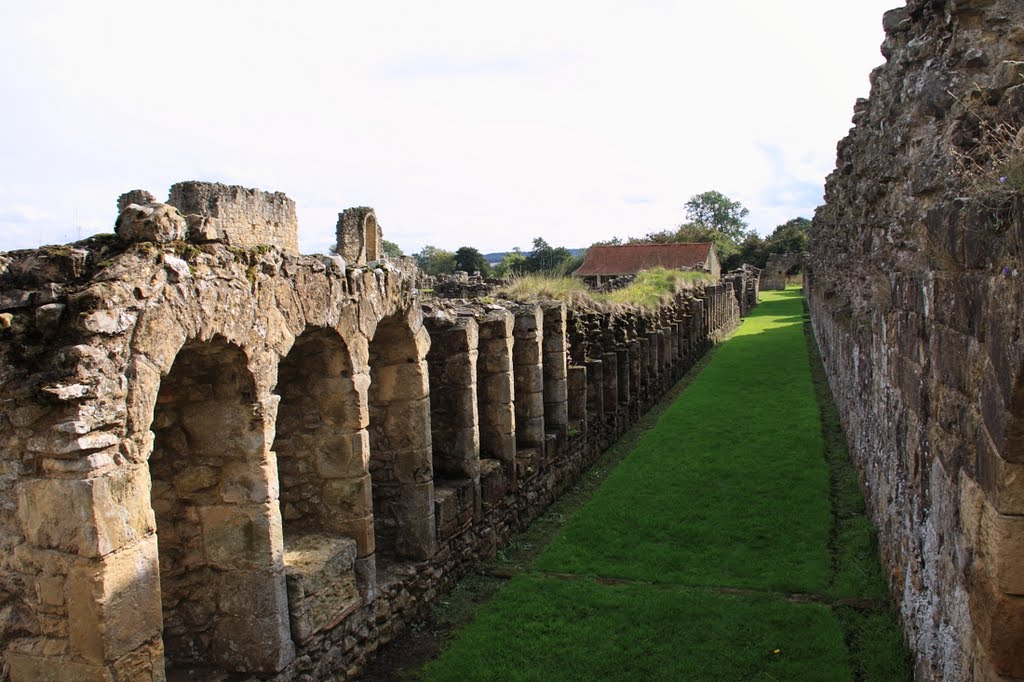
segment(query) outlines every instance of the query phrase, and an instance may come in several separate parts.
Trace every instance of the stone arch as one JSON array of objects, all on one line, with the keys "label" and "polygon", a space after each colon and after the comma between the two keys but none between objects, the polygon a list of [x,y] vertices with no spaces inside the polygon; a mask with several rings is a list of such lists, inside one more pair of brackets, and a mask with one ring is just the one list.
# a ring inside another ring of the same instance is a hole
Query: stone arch
[{"label": "stone arch", "polygon": [[278,368],[277,392],[281,399],[278,412],[274,445],[280,477],[280,496],[284,528],[298,533],[333,531],[347,528],[343,519],[368,517],[371,512],[360,491],[364,487],[368,488],[368,441],[365,398],[361,399],[345,343],[337,332],[331,329],[308,329],[297,340]]},{"label": "stone arch", "polygon": [[164,626],[165,655],[168,669],[192,669],[210,664],[235,672],[277,672],[295,656],[289,629],[280,517],[276,489],[275,468],[267,437],[272,418],[258,401],[256,385],[244,351],[219,336],[207,342],[190,341],[182,346],[160,386],[152,418],[153,450],[149,460],[152,505],[156,516]]},{"label": "stone arch", "polygon": [[370,381],[368,395],[369,418],[370,468],[375,539],[379,563],[399,559],[427,559],[435,553],[436,544],[428,373],[426,356],[431,340],[413,310],[387,316],[379,322],[369,346]]},{"label": "stone arch", "polygon": [[[364,540],[372,535],[365,386],[357,386],[346,345],[335,329],[311,328],[300,335],[278,367],[277,391],[281,401],[278,408],[274,449],[278,466],[290,621],[293,638],[300,643],[334,623],[361,603],[356,571],[357,556],[366,557],[374,551]],[[363,584],[364,593],[373,591],[372,585]]]}]

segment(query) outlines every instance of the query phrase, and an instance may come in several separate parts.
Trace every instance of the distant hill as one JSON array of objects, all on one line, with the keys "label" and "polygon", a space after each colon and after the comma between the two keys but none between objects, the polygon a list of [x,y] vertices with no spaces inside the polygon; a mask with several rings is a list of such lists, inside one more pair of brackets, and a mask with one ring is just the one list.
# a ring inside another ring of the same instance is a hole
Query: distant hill
[{"label": "distant hill", "polygon": [[[508,251],[506,252],[496,252],[483,254],[488,263],[495,265],[501,262],[504,257],[513,251]],[[573,257],[581,257],[587,250],[587,248],[570,248],[569,250]],[[524,256],[530,252],[528,251],[523,251]]]}]

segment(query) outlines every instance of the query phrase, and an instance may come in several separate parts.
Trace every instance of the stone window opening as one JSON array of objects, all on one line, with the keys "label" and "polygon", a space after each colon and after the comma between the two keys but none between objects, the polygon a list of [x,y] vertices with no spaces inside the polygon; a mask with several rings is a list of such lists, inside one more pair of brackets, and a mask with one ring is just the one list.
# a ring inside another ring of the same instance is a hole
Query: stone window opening
[{"label": "stone window opening", "polygon": [[265,418],[257,400],[255,384],[242,350],[218,337],[208,343],[190,342],[182,348],[160,386],[153,417],[154,448],[148,464],[152,481],[151,499],[157,522],[166,668],[186,675],[210,665],[233,672],[278,672],[294,657],[288,623],[278,503],[268,471],[272,458],[265,435]]},{"label": "stone window opening", "polygon": [[374,213],[368,213],[364,220],[363,227],[366,262],[371,262],[379,259],[381,255],[379,251],[378,238],[378,228]]}]

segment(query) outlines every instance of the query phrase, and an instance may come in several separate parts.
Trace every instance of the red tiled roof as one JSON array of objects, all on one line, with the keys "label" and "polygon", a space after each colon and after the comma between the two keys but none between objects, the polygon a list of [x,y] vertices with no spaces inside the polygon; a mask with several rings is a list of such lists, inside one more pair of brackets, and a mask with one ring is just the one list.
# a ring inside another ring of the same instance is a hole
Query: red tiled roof
[{"label": "red tiled roof", "polygon": [[634,274],[642,270],[658,267],[669,269],[694,268],[704,266],[708,261],[712,243],[637,244],[613,246],[594,246],[589,249],[582,266],[573,273],[576,276],[612,276]]}]

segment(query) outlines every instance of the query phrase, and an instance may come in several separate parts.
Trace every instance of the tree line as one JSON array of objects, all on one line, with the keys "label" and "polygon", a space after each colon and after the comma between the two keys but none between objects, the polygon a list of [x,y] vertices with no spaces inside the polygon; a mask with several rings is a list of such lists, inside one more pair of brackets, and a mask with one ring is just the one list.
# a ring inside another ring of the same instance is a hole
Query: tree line
[{"label": "tree line", "polygon": [[[693,196],[684,206],[686,221],[675,228],[650,232],[642,237],[623,240],[617,237],[591,245],[613,245],[643,243],[672,243],[713,242],[724,270],[733,270],[746,263],[763,269],[770,253],[798,253],[806,250],[812,221],[802,217],[792,219],[776,227],[770,235],[763,238],[750,228],[746,220],[750,210],[714,189]],[[582,264],[583,257],[575,257],[567,247],[555,247],[539,236],[533,240],[532,250],[525,252],[518,248],[505,255],[500,263],[492,266],[478,249],[467,245],[451,251],[428,245],[412,255],[425,273],[436,276],[457,271],[478,272],[485,276],[504,278],[517,274],[543,272],[564,275],[570,274]],[[384,239],[383,246],[385,255],[393,257],[404,255],[397,244]]]}]

